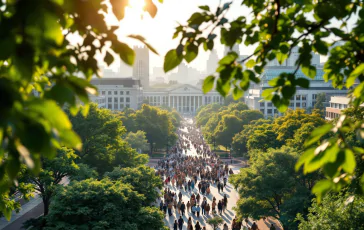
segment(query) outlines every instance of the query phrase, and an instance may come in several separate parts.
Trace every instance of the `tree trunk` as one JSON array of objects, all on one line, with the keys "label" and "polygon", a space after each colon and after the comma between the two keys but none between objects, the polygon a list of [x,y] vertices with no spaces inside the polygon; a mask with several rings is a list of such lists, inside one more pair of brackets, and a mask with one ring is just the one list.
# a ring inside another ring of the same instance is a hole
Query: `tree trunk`
[{"label": "tree trunk", "polygon": [[48,215],[49,211],[49,208],[50,202],[49,198],[45,197],[43,197],[42,200],[43,200],[44,212],[44,216]]}]

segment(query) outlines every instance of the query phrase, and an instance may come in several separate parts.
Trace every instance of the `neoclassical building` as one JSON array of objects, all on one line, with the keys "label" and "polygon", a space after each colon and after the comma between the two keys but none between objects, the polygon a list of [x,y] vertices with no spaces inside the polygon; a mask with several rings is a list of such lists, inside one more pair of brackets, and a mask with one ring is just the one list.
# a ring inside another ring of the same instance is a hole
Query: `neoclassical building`
[{"label": "neoclassical building", "polygon": [[125,108],[129,108],[138,109],[144,102],[154,106],[160,106],[173,108],[182,113],[188,113],[195,114],[199,107],[207,104],[216,103],[223,104],[225,99],[216,91],[212,91],[207,94],[203,94],[201,86],[196,86],[185,84],[165,85],[165,87],[160,87],[156,88],[150,87],[143,89],[139,80],[131,78],[103,78],[99,79],[94,79],[90,82],[97,87],[99,95],[96,97],[91,97],[92,101],[99,104],[99,106],[113,110],[122,110]]}]

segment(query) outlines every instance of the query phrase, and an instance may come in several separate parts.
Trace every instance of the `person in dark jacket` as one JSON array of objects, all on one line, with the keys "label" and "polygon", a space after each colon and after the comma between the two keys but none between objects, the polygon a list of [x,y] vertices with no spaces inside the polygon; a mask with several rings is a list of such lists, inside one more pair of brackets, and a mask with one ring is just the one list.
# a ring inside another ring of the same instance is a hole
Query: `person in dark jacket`
[{"label": "person in dark jacket", "polygon": [[179,230],[182,230],[184,222],[183,217],[182,219],[181,215],[178,221],[178,224]]},{"label": "person in dark jacket", "polygon": [[173,226],[173,230],[178,230],[178,225],[177,220],[175,220]]},{"label": "person in dark jacket", "polygon": [[186,206],[185,206],[184,202],[182,202],[181,207],[181,214],[184,215],[185,213]]},{"label": "person in dark jacket", "polygon": [[201,230],[201,227],[198,220],[197,223],[195,225],[195,230]]}]

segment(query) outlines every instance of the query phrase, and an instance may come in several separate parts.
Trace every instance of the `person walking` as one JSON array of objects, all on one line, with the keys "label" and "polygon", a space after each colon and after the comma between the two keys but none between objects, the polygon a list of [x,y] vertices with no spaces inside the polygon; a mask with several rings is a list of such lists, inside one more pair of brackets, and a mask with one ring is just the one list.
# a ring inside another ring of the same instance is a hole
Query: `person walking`
[{"label": "person walking", "polygon": [[164,215],[166,215],[167,209],[166,201],[163,205],[163,209]]},{"label": "person walking", "polygon": [[206,204],[205,211],[205,215],[209,215],[210,207],[210,205],[208,204]]},{"label": "person walking", "polygon": [[188,201],[187,206],[187,211],[190,212],[191,212],[191,206],[190,201]]},{"label": "person walking", "polygon": [[178,224],[179,230],[182,230],[184,222],[183,218],[182,217],[181,215],[178,221]]},{"label": "person walking", "polygon": [[173,205],[171,201],[168,205],[168,212],[169,216],[172,216],[172,209]]},{"label": "person walking", "polygon": [[271,223],[270,230],[276,230],[275,226],[272,224]]},{"label": "person walking", "polygon": [[191,217],[189,217],[187,225],[187,229],[193,229],[192,225],[192,221]]},{"label": "person walking", "polygon": [[184,202],[182,202],[180,210],[181,210],[181,213],[184,217],[185,211],[186,206],[185,206]]},{"label": "person walking", "polygon": [[223,227],[223,230],[229,230],[228,227],[229,226],[225,223]]},{"label": "person walking", "polygon": [[218,203],[218,209],[219,215],[222,215],[222,203],[220,200]]},{"label": "person walking", "polygon": [[195,230],[201,230],[201,227],[199,221],[197,221],[197,223],[195,225]]},{"label": "person walking", "polygon": [[220,182],[217,183],[218,193],[220,193]]},{"label": "person walking", "polygon": [[197,215],[198,219],[200,215],[200,209],[201,209],[199,205],[197,205],[196,210],[195,208]]},{"label": "person walking", "polygon": [[174,221],[173,230],[178,230],[178,224],[177,220]]}]

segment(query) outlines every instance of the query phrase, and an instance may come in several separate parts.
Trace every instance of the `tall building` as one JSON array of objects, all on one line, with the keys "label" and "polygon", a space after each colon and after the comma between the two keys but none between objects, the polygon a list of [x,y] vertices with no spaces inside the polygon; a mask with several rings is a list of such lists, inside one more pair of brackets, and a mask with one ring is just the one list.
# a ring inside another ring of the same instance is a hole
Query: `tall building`
[{"label": "tall building", "polygon": [[133,77],[139,80],[140,80],[142,87],[146,87],[145,88],[149,87],[149,51],[147,47],[134,47],[134,50],[136,55],[134,64],[133,69]]},{"label": "tall building", "polygon": [[217,67],[218,67],[218,63],[219,59],[217,53],[215,49],[214,49],[210,52],[209,59],[207,61],[207,67],[206,65],[207,74],[211,74],[215,72]]},{"label": "tall building", "polygon": [[[285,66],[292,67],[296,65],[296,61],[298,60],[299,56],[299,47],[294,47],[291,52],[290,56],[281,64],[280,65],[277,59],[275,59],[271,61],[267,64],[268,67],[277,66]],[[320,55],[312,52],[312,57],[311,62],[313,66],[319,67],[320,65]]]}]

